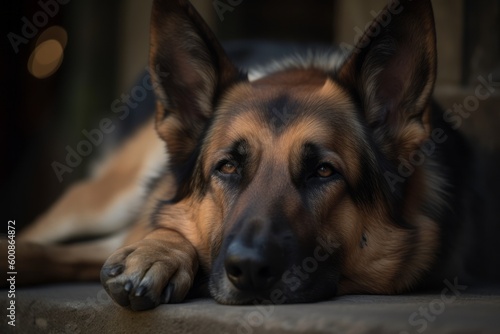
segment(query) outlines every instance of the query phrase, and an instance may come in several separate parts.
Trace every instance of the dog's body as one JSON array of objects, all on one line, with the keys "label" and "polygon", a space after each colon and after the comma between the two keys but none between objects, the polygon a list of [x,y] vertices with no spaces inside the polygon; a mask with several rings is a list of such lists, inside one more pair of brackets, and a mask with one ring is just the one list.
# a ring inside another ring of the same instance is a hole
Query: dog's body
[{"label": "dog's body", "polygon": [[[73,187],[47,214],[21,234],[18,245],[26,280],[51,281],[99,278],[116,303],[139,310],[185,299],[196,277],[208,282],[210,294],[219,302],[233,305],[268,299],[275,303],[318,301],[338,294],[361,293],[401,293],[426,282],[430,273],[442,280],[449,259],[447,252],[459,224],[463,162],[457,170],[451,146],[464,146],[430,101],[436,74],[436,54],[433,16],[430,1],[401,1],[387,7],[376,20],[351,55],[339,62],[339,55],[292,62],[252,75],[252,80],[235,68],[198,14],[186,1],[156,1],[153,8],[151,63],[158,99],[157,115],[116,152],[95,177]],[[94,242],[60,246],[52,244],[80,236],[107,237]]]}]

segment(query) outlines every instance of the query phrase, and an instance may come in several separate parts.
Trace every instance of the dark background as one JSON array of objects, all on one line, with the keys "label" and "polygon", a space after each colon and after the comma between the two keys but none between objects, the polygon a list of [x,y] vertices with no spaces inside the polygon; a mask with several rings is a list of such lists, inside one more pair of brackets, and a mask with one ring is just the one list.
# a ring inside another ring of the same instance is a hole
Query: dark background
[{"label": "dark background", "polygon": [[[2,160],[0,167],[0,211],[3,222],[13,218],[21,227],[32,221],[41,213],[73,182],[85,176],[105,149],[111,147],[143,118],[143,107],[135,110],[136,114],[123,123],[123,129],[106,137],[106,142],[91,154],[71,173],[64,174],[63,182],[59,182],[51,165],[55,161],[64,162],[67,144],[74,148],[82,138],[82,130],[95,128],[99,120],[111,114],[111,103],[129,90],[147,65],[147,38],[150,1],[131,1],[73,0],[59,6],[59,10],[28,43],[19,45],[19,53],[15,53],[7,37],[9,31],[21,35],[23,16],[32,22],[33,15],[42,10],[38,1],[17,0],[4,3],[0,15],[2,38],[0,53],[0,156]],[[243,39],[257,39],[278,40],[296,43],[354,43],[356,25],[362,28],[372,18],[370,11],[382,9],[384,1],[319,0],[307,2],[296,0],[244,0],[220,18],[213,6],[215,2],[198,0],[195,4],[222,40]],[[446,109],[473,93],[478,74],[486,77],[491,73],[500,79],[500,4],[494,0],[434,0],[440,51],[439,77],[436,93],[438,99]],[[500,204],[498,171],[500,146],[499,88],[493,96],[482,104],[479,111],[466,121],[461,129],[483,158],[478,158],[479,171],[486,176],[480,185],[485,201],[493,208]],[[67,32],[68,38],[61,67],[52,75],[43,79],[35,78],[28,70],[28,62],[43,31],[53,26],[60,26]],[[499,223],[495,211],[487,209],[478,218],[497,222],[492,232],[497,232]]]}]

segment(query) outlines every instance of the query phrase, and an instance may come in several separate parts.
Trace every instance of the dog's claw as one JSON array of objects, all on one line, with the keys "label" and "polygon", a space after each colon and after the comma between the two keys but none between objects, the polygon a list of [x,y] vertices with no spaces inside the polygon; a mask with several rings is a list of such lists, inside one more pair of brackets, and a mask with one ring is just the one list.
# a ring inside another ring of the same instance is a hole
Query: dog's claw
[{"label": "dog's claw", "polygon": [[115,277],[123,272],[124,267],[121,264],[110,269],[108,273],[108,276],[113,277]]},{"label": "dog's claw", "polygon": [[145,295],[147,291],[147,287],[143,286],[139,286],[136,290],[135,295],[137,297],[141,297]]},{"label": "dog's claw", "polygon": [[131,281],[127,281],[124,286],[123,288],[126,292],[130,292],[131,291],[133,287],[133,283]]},{"label": "dog's claw", "polygon": [[174,284],[173,283],[169,283],[165,288],[162,294],[162,298],[161,298],[163,303],[169,303],[171,299],[174,288]]}]

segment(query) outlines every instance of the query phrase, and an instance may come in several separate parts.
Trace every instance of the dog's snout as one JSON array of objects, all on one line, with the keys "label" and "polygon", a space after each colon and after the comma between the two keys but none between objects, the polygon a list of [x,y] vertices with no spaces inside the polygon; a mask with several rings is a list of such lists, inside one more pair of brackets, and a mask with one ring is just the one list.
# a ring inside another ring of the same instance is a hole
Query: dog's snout
[{"label": "dog's snout", "polygon": [[282,274],[284,269],[283,259],[278,245],[268,244],[262,249],[245,246],[241,241],[234,241],[228,248],[224,264],[225,264],[226,273],[228,278],[235,287],[241,290],[250,291],[263,291],[269,289],[278,281]]}]

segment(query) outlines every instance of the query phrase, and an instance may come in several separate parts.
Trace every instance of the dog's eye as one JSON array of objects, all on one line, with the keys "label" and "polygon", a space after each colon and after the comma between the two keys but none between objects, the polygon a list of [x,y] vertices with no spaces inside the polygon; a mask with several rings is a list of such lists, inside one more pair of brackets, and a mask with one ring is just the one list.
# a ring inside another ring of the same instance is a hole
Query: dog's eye
[{"label": "dog's eye", "polygon": [[335,174],[336,172],[334,168],[330,165],[326,163],[320,164],[317,168],[316,172],[318,177],[323,178],[328,178]]},{"label": "dog's eye", "polygon": [[238,172],[238,168],[236,164],[232,162],[224,162],[226,163],[222,163],[220,167],[218,169],[220,173],[228,175],[235,174]]}]

